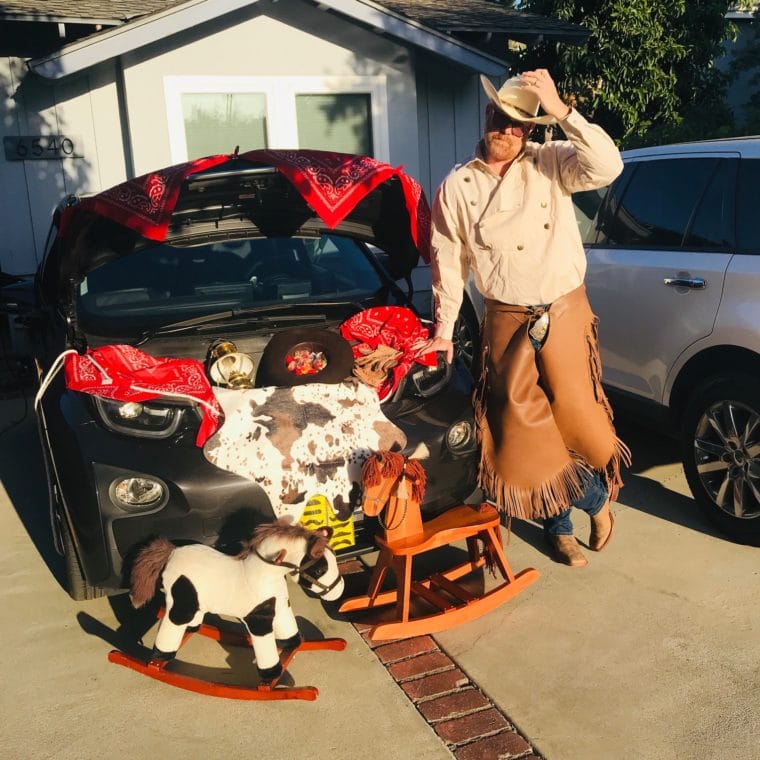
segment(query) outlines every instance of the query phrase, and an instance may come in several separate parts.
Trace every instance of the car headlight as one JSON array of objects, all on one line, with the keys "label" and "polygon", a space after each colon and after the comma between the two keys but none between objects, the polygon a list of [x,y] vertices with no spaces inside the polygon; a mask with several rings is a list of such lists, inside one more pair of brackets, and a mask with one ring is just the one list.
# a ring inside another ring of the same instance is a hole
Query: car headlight
[{"label": "car headlight", "polygon": [[132,436],[160,439],[169,437],[175,433],[179,426],[183,415],[183,408],[176,406],[172,406],[149,402],[122,402],[95,396],[94,398],[95,406],[102,422],[110,431]]},{"label": "car headlight", "polygon": [[427,366],[415,364],[407,376],[407,380],[411,383],[414,393],[424,398],[434,395],[444,387],[449,382],[453,370],[452,366],[446,362],[445,357],[442,353],[437,352],[437,364],[433,366]]}]

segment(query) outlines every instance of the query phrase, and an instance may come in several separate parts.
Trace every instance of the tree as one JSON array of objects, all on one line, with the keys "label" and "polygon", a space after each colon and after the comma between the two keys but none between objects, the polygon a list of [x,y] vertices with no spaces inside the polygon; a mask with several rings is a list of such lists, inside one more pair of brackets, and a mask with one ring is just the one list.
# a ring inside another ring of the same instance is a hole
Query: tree
[{"label": "tree", "polygon": [[568,46],[546,41],[526,50],[520,63],[522,67],[544,66],[552,71],[560,89],[578,109],[604,127],[624,147],[706,137],[730,132],[732,121],[725,99],[728,77],[713,67],[712,62],[722,54],[722,43],[733,34],[733,27],[725,18],[730,0],[554,0],[526,0],[521,9],[558,19],[584,25],[592,33],[585,46]]}]

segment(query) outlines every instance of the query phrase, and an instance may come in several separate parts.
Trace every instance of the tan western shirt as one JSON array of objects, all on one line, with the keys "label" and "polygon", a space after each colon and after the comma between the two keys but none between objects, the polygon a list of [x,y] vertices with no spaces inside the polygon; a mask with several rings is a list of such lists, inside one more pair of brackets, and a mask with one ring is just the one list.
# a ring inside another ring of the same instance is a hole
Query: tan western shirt
[{"label": "tan western shirt", "polygon": [[529,141],[502,178],[485,163],[480,155],[452,170],[437,191],[432,212],[432,271],[437,337],[451,339],[461,303],[464,283],[472,272],[478,290],[486,297],[510,304],[533,305],[550,303],[581,285],[586,272],[586,259],[571,200],[571,193],[606,186],[619,175],[623,167],[618,149],[603,129],[590,123],[574,109],[560,124],[568,139],[540,144]]}]

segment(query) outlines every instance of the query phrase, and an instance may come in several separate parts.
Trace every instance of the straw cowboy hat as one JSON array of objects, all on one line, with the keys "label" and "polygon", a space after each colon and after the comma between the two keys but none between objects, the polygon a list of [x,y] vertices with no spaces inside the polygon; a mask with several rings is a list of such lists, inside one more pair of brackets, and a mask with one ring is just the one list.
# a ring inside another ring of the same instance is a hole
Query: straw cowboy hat
[{"label": "straw cowboy hat", "polygon": [[511,118],[521,121],[544,125],[556,123],[557,119],[551,115],[537,116],[540,104],[539,98],[535,94],[524,89],[522,80],[519,75],[510,78],[497,90],[485,75],[480,76],[483,88],[494,106]]}]

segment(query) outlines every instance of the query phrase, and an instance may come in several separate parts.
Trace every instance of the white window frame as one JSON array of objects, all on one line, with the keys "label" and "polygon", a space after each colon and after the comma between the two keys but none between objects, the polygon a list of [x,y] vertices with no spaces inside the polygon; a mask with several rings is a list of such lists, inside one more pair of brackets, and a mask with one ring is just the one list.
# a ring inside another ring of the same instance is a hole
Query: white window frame
[{"label": "white window frame", "polygon": [[[362,93],[370,95],[372,136],[374,158],[387,164],[390,160],[386,78],[382,76],[278,77],[216,76],[165,76],[164,87],[172,164],[188,161],[182,104],[182,94],[189,93],[261,93],[266,95],[267,135],[270,149],[290,149],[299,147],[296,111],[296,94],[345,94]],[[240,145],[242,152],[248,147]],[[228,146],[231,152],[235,146]]]}]

